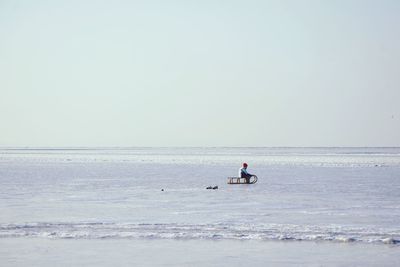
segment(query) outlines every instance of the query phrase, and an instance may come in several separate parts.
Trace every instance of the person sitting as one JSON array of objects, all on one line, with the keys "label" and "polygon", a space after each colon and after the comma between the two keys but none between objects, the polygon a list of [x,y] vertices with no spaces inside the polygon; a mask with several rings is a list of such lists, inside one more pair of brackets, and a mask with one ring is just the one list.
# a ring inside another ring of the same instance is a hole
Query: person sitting
[{"label": "person sitting", "polygon": [[239,170],[239,177],[241,178],[245,178],[247,184],[248,183],[249,185],[250,181],[250,178],[254,175],[247,172],[248,163],[247,165],[247,163],[243,163],[241,168]]}]

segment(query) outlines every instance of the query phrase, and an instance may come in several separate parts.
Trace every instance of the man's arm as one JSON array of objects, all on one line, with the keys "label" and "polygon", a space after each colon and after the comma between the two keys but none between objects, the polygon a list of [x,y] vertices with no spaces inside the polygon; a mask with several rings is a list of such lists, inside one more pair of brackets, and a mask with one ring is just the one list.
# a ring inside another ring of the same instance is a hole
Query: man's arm
[{"label": "man's arm", "polygon": [[251,176],[252,176],[252,174],[248,173],[246,169],[243,169],[243,171],[246,175]]}]

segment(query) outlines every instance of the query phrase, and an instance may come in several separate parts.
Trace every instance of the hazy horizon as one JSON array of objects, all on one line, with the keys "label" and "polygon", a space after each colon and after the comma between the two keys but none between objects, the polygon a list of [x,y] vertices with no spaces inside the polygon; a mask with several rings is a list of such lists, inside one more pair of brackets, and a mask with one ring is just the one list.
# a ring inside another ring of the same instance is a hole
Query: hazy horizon
[{"label": "hazy horizon", "polygon": [[314,1],[162,1],[16,1],[0,0],[0,130],[0,147],[400,147],[400,1]]},{"label": "hazy horizon", "polygon": [[244,149],[248,148],[251,149],[263,148],[268,149],[299,149],[303,148],[310,149],[367,149],[400,149],[400,146],[337,146],[0,146],[0,150],[93,150],[100,149],[108,150],[119,149],[123,150],[127,149],[144,149],[148,148],[150,149],[154,148],[155,149],[159,148],[164,149],[192,149],[199,148],[210,149],[214,148],[218,149],[221,148]]}]

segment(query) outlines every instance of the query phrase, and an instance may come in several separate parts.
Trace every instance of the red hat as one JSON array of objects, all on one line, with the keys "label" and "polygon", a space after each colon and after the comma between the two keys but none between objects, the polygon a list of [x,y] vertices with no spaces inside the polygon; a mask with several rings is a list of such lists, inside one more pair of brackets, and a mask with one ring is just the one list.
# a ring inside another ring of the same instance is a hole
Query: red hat
[{"label": "red hat", "polygon": [[247,167],[249,165],[246,163],[241,164],[244,166],[242,167]]}]

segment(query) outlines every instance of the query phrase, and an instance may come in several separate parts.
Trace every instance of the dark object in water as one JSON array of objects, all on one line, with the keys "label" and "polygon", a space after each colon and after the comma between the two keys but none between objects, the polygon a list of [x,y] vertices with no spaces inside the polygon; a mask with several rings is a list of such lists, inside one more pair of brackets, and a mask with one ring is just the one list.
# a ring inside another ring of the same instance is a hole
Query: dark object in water
[{"label": "dark object in water", "polygon": [[164,189],[161,189],[161,191],[164,191]]},{"label": "dark object in water", "polygon": [[215,190],[218,189],[218,186],[213,186],[215,187],[209,186],[205,188],[207,189],[211,189]]}]

